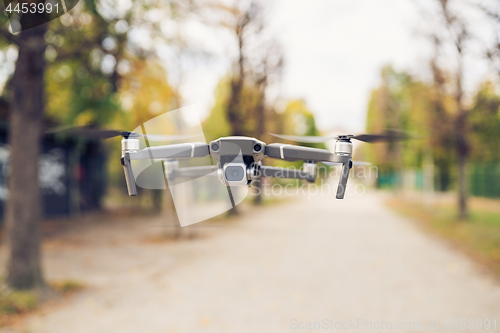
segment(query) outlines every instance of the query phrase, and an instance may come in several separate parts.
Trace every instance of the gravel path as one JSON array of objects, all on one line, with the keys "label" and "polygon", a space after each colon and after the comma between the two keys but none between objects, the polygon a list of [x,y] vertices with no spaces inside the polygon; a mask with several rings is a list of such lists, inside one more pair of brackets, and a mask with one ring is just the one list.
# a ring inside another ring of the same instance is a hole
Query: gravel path
[{"label": "gravel path", "polygon": [[[20,332],[55,333],[124,332],[239,332],[349,331],[362,332],[441,332],[460,331],[452,327],[454,319],[470,325],[469,319],[491,320],[489,332],[500,331],[500,286],[468,259],[441,241],[420,231],[410,222],[387,210],[379,196],[369,194],[340,201],[328,196],[318,196],[315,201],[297,197],[289,202],[258,209],[225,227],[198,229],[210,231],[205,237],[175,242],[145,241],[149,236],[158,232],[156,219],[132,223],[111,223],[89,229],[73,230],[45,244],[45,269],[50,279],[72,278],[84,282],[88,288],[57,305],[29,317]],[[450,320],[450,330],[444,327],[446,320]],[[492,328],[496,318],[497,329]]]}]

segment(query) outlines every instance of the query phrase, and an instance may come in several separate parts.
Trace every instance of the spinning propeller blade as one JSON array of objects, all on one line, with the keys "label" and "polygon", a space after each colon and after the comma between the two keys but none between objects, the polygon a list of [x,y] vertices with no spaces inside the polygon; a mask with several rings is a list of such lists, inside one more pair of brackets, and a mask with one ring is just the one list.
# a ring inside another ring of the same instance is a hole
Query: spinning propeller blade
[{"label": "spinning propeller blade", "polygon": [[321,143],[335,138],[335,136],[307,136],[287,135],[282,135],[270,133],[268,134],[272,135],[272,136],[287,140],[292,141],[307,143]]},{"label": "spinning propeller blade", "polygon": [[[352,161],[353,166],[367,166],[372,165],[372,163],[363,161]],[[330,162],[320,162],[323,164],[330,166],[337,166],[342,165],[342,163]]]},{"label": "spinning propeller blade", "polygon": [[357,140],[369,143],[382,142],[391,142],[405,140],[412,137],[408,134],[403,132],[391,130],[389,130],[384,133],[378,134],[360,134],[351,137]]},{"label": "spinning propeller blade", "polygon": [[389,142],[403,140],[407,139],[411,137],[409,134],[402,132],[392,130],[388,130],[384,133],[376,134],[341,135],[325,136],[306,136],[288,135],[284,135],[269,133],[271,135],[286,140],[307,143],[320,143],[325,142],[329,140],[336,139],[354,139],[365,142],[369,143],[382,142]]},{"label": "spinning propeller blade", "polygon": [[136,133],[127,131],[123,131],[106,129],[101,129],[91,126],[62,126],[58,127],[52,128],[46,131],[45,134],[50,134],[73,135],[89,138],[100,139],[106,139],[119,136],[126,138],[130,136],[134,137],[143,137],[151,141],[173,141],[184,140],[195,136],[183,135],[171,135],[141,134]]}]

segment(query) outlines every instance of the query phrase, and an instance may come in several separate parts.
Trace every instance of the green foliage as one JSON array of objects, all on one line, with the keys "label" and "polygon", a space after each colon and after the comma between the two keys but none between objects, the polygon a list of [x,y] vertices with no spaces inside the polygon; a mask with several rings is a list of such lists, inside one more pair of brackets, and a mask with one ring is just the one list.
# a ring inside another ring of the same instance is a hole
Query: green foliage
[{"label": "green foliage", "polygon": [[[315,136],[320,135],[320,133],[316,126],[314,115],[307,105],[305,101],[301,99],[294,100],[290,100],[287,104],[284,112],[280,114],[275,125],[278,133],[294,135]],[[278,160],[273,163],[282,166],[292,166],[299,168],[303,165],[302,161],[291,162],[289,161],[278,161]],[[325,144],[321,143],[317,144],[313,143],[298,143],[301,145],[309,147],[326,149]],[[277,139],[274,137],[273,141]]]},{"label": "green foliage", "polygon": [[0,315],[4,315],[25,313],[34,310],[38,305],[38,296],[37,292],[33,291],[20,291],[14,290],[0,293]]},{"label": "green foliage", "polygon": [[[398,178],[395,174],[403,167],[421,168],[427,153],[432,155],[440,183],[437,188],[448,190],[455,178],[456,171],[453,166],[456,160],[456,137],[453,119],[456,111],[456,102],[453,96],[438,87],[419,80],[404,72],[398,72],[388,66],[382,70],[380,86],[372,91],[367,113],[367,130],[374,133],[389,129],[399,129],[413,134],[418,138],[397,144],[380,144],[363,146],[365,158],[377,165],[383,174],[392,179],[391,184],[396,186]],[[468,140],[471,161],[480,164],[500,161],[500,111],[500,96],[496,93],[494,84],[486,82],[481,84],[469,107],[467,116],[469,121]],[[486,184],[474,184],[480,187],[489,186]],[[478,174],[474,174],[474,179],[479,178]],[[481,192],[478,188],[477,193]]]},{"label": "green foliage", "polygon": [[[82,0],[78,5],[65,15],[48,23],[49,27],[44,39],[48,46],[45,55],[48,64],[45,72],[46,92],[46,117],[60,124],[84,124],[109,125],[124,114],[119,97],[119,91],[122,80],[127,76],[135,74],[130,72],[135,62],[142,62],[156,59],[156,53],[148,43],[140,43],[144,40],[155,41],[155,45],[167,40],[159,25],[167,18],[173,20],[183,16],[187,12],[193,9],[191,1],[159,0],[154,2],[136,1],[128,5],[120,6],[114,1],[104,1]],[[0,21],[2,25],[0,37],[0,49],[9,44],[6,18],[2,17]],[[131,39],[130,32],[140,28],[142,36],[141,42]],[[152,20],[147,18],[151,11],[163,16],[163,20]]]},{"label": "green foliage", "polygon": [[112,85],[107,78],[97,75],[92,75],[85,68],[76,62],[68,63],[63,62],[49,67],[46,74],[46,80],[47,104],[46,113],[48,117],[62,124],[95,124],[102,125],[109,124],[117,115],[121,111],[118,98],[113,91]]},{"label": "green foliage", "polygon": [[[122,78],[118,93],[123,109],[123,114],[118,115],[120,119],[115,119],[115,123],[119,123],[122,128],[128,128],[132,129],[157,116],[180,107],[181,97],[175,88],[171,86],[167,78],[167,74],[165,70],[158,62],[151,60],[147,61],[143,60],[137,60],[131,63],[131,69],[129,73]],[[163,128],[160,133],[165,133],[174,134],[175,128]]]},{"label": "green foliage", "polygon": [[[303,100],[290,100],[282,114],[277,114],[272,107],[268,107],[266,114],[266,127],[268,131],[280,133],[303,135],[312,136],[320,134],[316,126],[314,116]],[[207,140],[211,141],[223,136],[227,136],[231,134],[231,130],[229,122],[227,118],[227,107],[231,92],[229,77],[225,77],[218,84],[215,94],[215,103],[211,111],[202,124]],[[259,90],[250,85],[246,85],[243,90],[242,99],[242,108],[247,116],[244,123],[245,134],[249,136],[254,136],[257,131],[256,127],[255,110],[257,106]],[[307,146],[325,148],[324,144],[307,144]],[[262,140],[263,138],[257,138]]]},{"label": "green foliage", "polygon": [[[265,121],[266,131],[270,132],[303,135],[312,136],[320,134],[316,126],[314,115],[308,108],[304,100],[290,100],[287,105],[283,113],[279,114],[275,112],[274,106],[266,106],[266,116]],[[207,140],[211,141],[220,137],[231,135],[231,127],[228,120],[227,111],[231,92],[230,81],[230,77],[224,77],[218,84],[215,94],[215,103],[209,114],[202,124]],[[259,102],[260,92],[255,86],[248,84],[243,88],[241,102],[241,108],[246,116],[244,126],[245,135],[250,136],[256,136],[257,130],[257,118],[256,111]],[[267,135],[267,133],[257,139],[268,142],[276,139]],[[312,147],[325,148],[324,144],[303,144]]]},{"label": "green foliage", "polygon": [[403,163],[408,166],[420,166],[424,155],[431,145],[432,138],[429,129],[430,115],[429,111],[432,103],[432,89],[424,83],[415,79],[407,73],[395,71],[391,66],[385,66],[381,72],[381,85],[371,93],[367,114],[367,131],[371,133],[378,133],[387,130],[398,130],[412,133],[422,139],[412,140],[402,143],[389,143],[363,146],[366,158],[374,163],[382,170],[394,170],[399,168]]},{"label": "green foliage", "polygon": [[[116,97],[121,101],[121,111],[112,115],[114,116],[107,124],[112,127],[126,129],[131,131],[142,124],[166,112],[179,108],[181,101],[179,94],[175,88],[171,86],[167,79],[167,74],[164,68],[158,63],[154,61],[138,60],[131,63],[130,73],[123,77]],[[120,163],[108,163],[108,178],[111,183],[122,187],[123,183],[123,171]],[[108,152],[108,158],[112,161],[120,161],[121,151],[113,148],[120,146],[120,138],[114,138],[106,141],[109,146]],[[175,124],[167,124],[164,122],[159,122],[160,128],[152,128],[149,126],[148,130],[156,132],[153,134],[177,134]]]},{"label": "green foliage", "polygon": [[[135,29],[142,29],[142,38],[146,40],[155,38],[155,44],[165,41],[158,23],[146,20],[148,10],[153,9],[164,14],[164,18],[173,19],[181,14],[175,1],[163,0],[153,3],[142,1],[133,2],[130,7],[113,8],[113,1],[97,2],[90,0],[82,0],[81,4],[63,18],[50,22],[50,26],[45,38],[48,45],[46,56],[48,64],[45,75],[47,98],[46,115],[57,123],[71,125],[95,124],[105,127],[132,130],[142,123],[155,117],[162,113],[176,109],[180,104],[180,97],[177,91],[168,83],[166,70],[160,65],[155,51],[132,40],[129,34]],[[122,182],[123,174],[119,163],[108,163],[108,172],[110,183]],[[117,149],[109,149],[109,160],[118,161],[120,157]],[[115,147],[119,146],[119,138],[105,141],[109,145]],[[157,133],[169,132],[167,128]]]},{"label": "green foliage", "polygon": [[474,99],[474,104],[469,113],[469,119],[472,131],[471,142],[471,157],[476,162],[496,162],[500,161],[500,131],[500,96],[496,93],[493,83],[489,82],[485,82],[479,88]]},{"label": "green foliage", "polygon": [[[309,136],[315,136],[320,135],[319,131],[316,126],[314,115],[308,108],[304,100],[300,99],[289,101],[286,107],[280,123],[281,125],[281,133]],[[308,145],[312,147],[318,147],[324,145],[312,144]]]},{"label": "green foliage", "polygon": [[[116,94],[119,76],[116,68],[103,66],[103,61],[114,62],[123,57],[123,51],[127,42],[127,31],[117,32],[114,27],[118,20],[110,17],[105,18],[99,10],[95,1],[83,0],[81,6],[77,6],[66,18],[51,21],[45,39],[48,45],[46,56],[48,65],[45,75],[47,98],[46,115],[61,124],[85,124],[89,123],[101,125],[107,124],[121,111],[119,101]],[[107,45],[105,39],[109,45],[115,44],[114,49]]]},{"label": "green foliage", "polygon": [[[289,100],[283,113],[277,114],[272,106],[267,106],[265,124],[267,132],[312,136],[320,134],[316,126],[314,115],[303,100]],[[225,77],[218,84],[215,94],[215,104],[208,116],[202,124],[206,139],[209,141],[214,140],[220,137],[231,135],[231,127],[227,118],[227,113],[231,90],[229,77]],[[247,116],[245,119],[244,130],[246,136],[257,136],[257,125],[255,112],[258,105],[260,92],[255,86],[247,84],[242,91],[241,106]],[[293,166],[299,169],[304,163],[300,161],[294,162],[271,160],[267,160],[266,164],[285,166]],[[268,143],[278,140],[267,133],[257,138]],[[326,148],[324,144],[304,144],[302,145],[319,148]],[[279,180],[283,182],[288,182],[288,180]]]},{"label": "green foliage", "polygon": [[203,121],[202,125],[206,140],[211,141],[224,136],[229,136],[231,133],[231,129],[227,117],[227,104],[230,97],[231,90],[230,85],[230,79],[227,76],[218,83],[215,93],[215,103],[207,118]]},{"label": "green foliage", "polygon": [[0,327],[6,324],[8,324],[19,315],[25,314],[35,310],[39,307],[42,301],[55,292],[59,295],[67,295],[81,290],[85,287],[83,284],[77,281],[69,279],[50,283],[51,289],[43,289],[23,290],[7,289],[0,291]]},{"label": "green foliage", "polygon": [[68,294],[82,290],[85,287],[83,283],[70,279],[66,279],[66,280],[55,282],[53,282],[50,284],[53,289],[63,294]]},{"label": "green foliage", "polygon": [[[287,105],[284,112],[280,117],[277,124],[278,132],[279,133],[295,135],[314,136],[320,135],[320,133],[316,126],[314,115],[307,105],[305,101],[301,99],[297,99],[295,100],[290,100]],[[303,161],[289,162],[291,161],[276,161],[275,164],[283,166],[293,166],[298,169],[303,165]],[[309,147],[327,149],[324,143],[293,143]],[[288,183],[288,180],[284,181]]]}]

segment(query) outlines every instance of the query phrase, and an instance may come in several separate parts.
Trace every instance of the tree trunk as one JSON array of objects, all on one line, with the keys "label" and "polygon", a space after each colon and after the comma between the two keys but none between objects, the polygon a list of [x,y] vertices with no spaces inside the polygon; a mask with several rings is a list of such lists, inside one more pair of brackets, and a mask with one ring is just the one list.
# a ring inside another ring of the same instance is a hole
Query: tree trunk
[{"label": "tree trunk", "polygon": [[[231,129],[231,135],[236,136],[240,136],[244,135],[243,128],[244,118],[242,113],[241,98],[244,82],[244,62],[242,28],[237,32],[239,44],[239,52],[238,69],[239,75],[231,79],[231,94],[227,108],[227,116]],[[232,194],[228,186],[228,193],[234,206],[227,212],[229,216],[239,215],[238,207],[234,204]]]},{"label": "tree trunk", "polygon": [[459,215],[459,219],[468,219],[467,194],[467,182],[466,165],[468,154],[468,146],[466,138],[466,130],[465,126],[466,122],[466,116],[465,111],[461,110],[457,118],[457,126],[456,130],[457,140],[458,169],[458,193]]},{"label": "tree trunk", "polygon": [[238,136],[244,135],[243,130],[243,121],[241,106],[241,95],[243,87],[243,78],[239,77],[232,79],[231,84],[231,94],[228,105],[227,110],[227,116],[231,129],[231,135]]},{"label": "tree trunk", "polygon": [[468,219],[467,194],[466,164],[469,150],[467,134],[467,114],[463,104],[463,58],[461,45],[457,45],[458,53],[460,56],[459,66],[457,72],[456,87],[457,91],[456,96],[456,102],[458,109],[455,124],[456,145],[458,161],[458,189],[459,219]]},{"label": "tree trunk", "polygon": [[[266,129],[265,123],[266,119],[265,106],[265,90],[267,87],[267,77],[263,81],[260,88],[261,92],[259,102],[257,106],[256,113],[257,118],[256,137],[261,140],[265,133]],[[254,198],[254,205],[261,205],[263,200],[262,197],[262,178],[259,178],[255,183],[255,187],[257,188],[257,192]]]},{"label": "tree trunk", "polygon": [[459,185],[459,197],[458,195],[459,203],[459,219],[467,219],[468,215],[467,196],[467,192],[466,169],[466,156],[462,155],[459,158],[459,162],[458,166],[459,172],[459,177],[458,181]]},{"label": "tree trunk", "polygon": [[244,43],[242,35],[243,31],[241,28],[237,33],[238,35],[239,47],[238,72],[238,76],[233,77],[231,81],[231,93],[229,101],[227,108],[227,116],[231,129],[231,135],[236,136],[240,136],[244,135],[243,130],[244,115],[242,114],[241,97],[242,92],[244,84],[245,77],[244,68],[244,64],[243,45]]},{"label": "tree trunk", "polygon": [[42,117],[44,109],[44,77],[45,63],[44,54],[46,46],[44,39],[47,25],[42,25],[22,32],[17,37],[17,42],[19,53],[15,71],[11,82],[13,95],[10,111],[10,128],[9,133],[10,153],[9,197],[7,202],[5,219],[6,227],[6,242],[8,254],[6,283],[11,287],[19,289],[27,289],[43,285],[40,258],[40,224],[42,219],[41,198],[39,190],[38,167],[42,126]]}]

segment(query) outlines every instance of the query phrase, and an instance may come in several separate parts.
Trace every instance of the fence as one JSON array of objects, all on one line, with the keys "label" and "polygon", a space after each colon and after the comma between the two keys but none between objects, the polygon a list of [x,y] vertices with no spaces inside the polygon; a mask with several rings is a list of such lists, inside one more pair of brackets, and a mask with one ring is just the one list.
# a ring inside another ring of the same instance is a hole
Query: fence
[{"label": "fence", "polygon": [[487,164],[474,164],[470,166],[469,173],[470,175],[469,180],[469,187],[471,195],[476,196],[494,198],[500,198],[500,163],[491,163]]},{"label": "fence", "polygon": [[[470,195],[474,196],[492,198],[500,198],[500,163],[485,163],[483,164],[470,164],[468,167],[468,183]],[[408,169],[403,172],[402,176],[394,171],[379,171],[379,177],[377,180],[377,187],[385,189],[398,187],[402,187],[406,190],[413,191],[418,191],[423,189],[423,172],[419,169]],[[439,174],[434,174],[434,187],[437,191],[441,188],[440,183],[441,182]],[[449,175],[454,180],[456,180],[456,175]],[[457,187],[453,183],[452,188]]]}]

